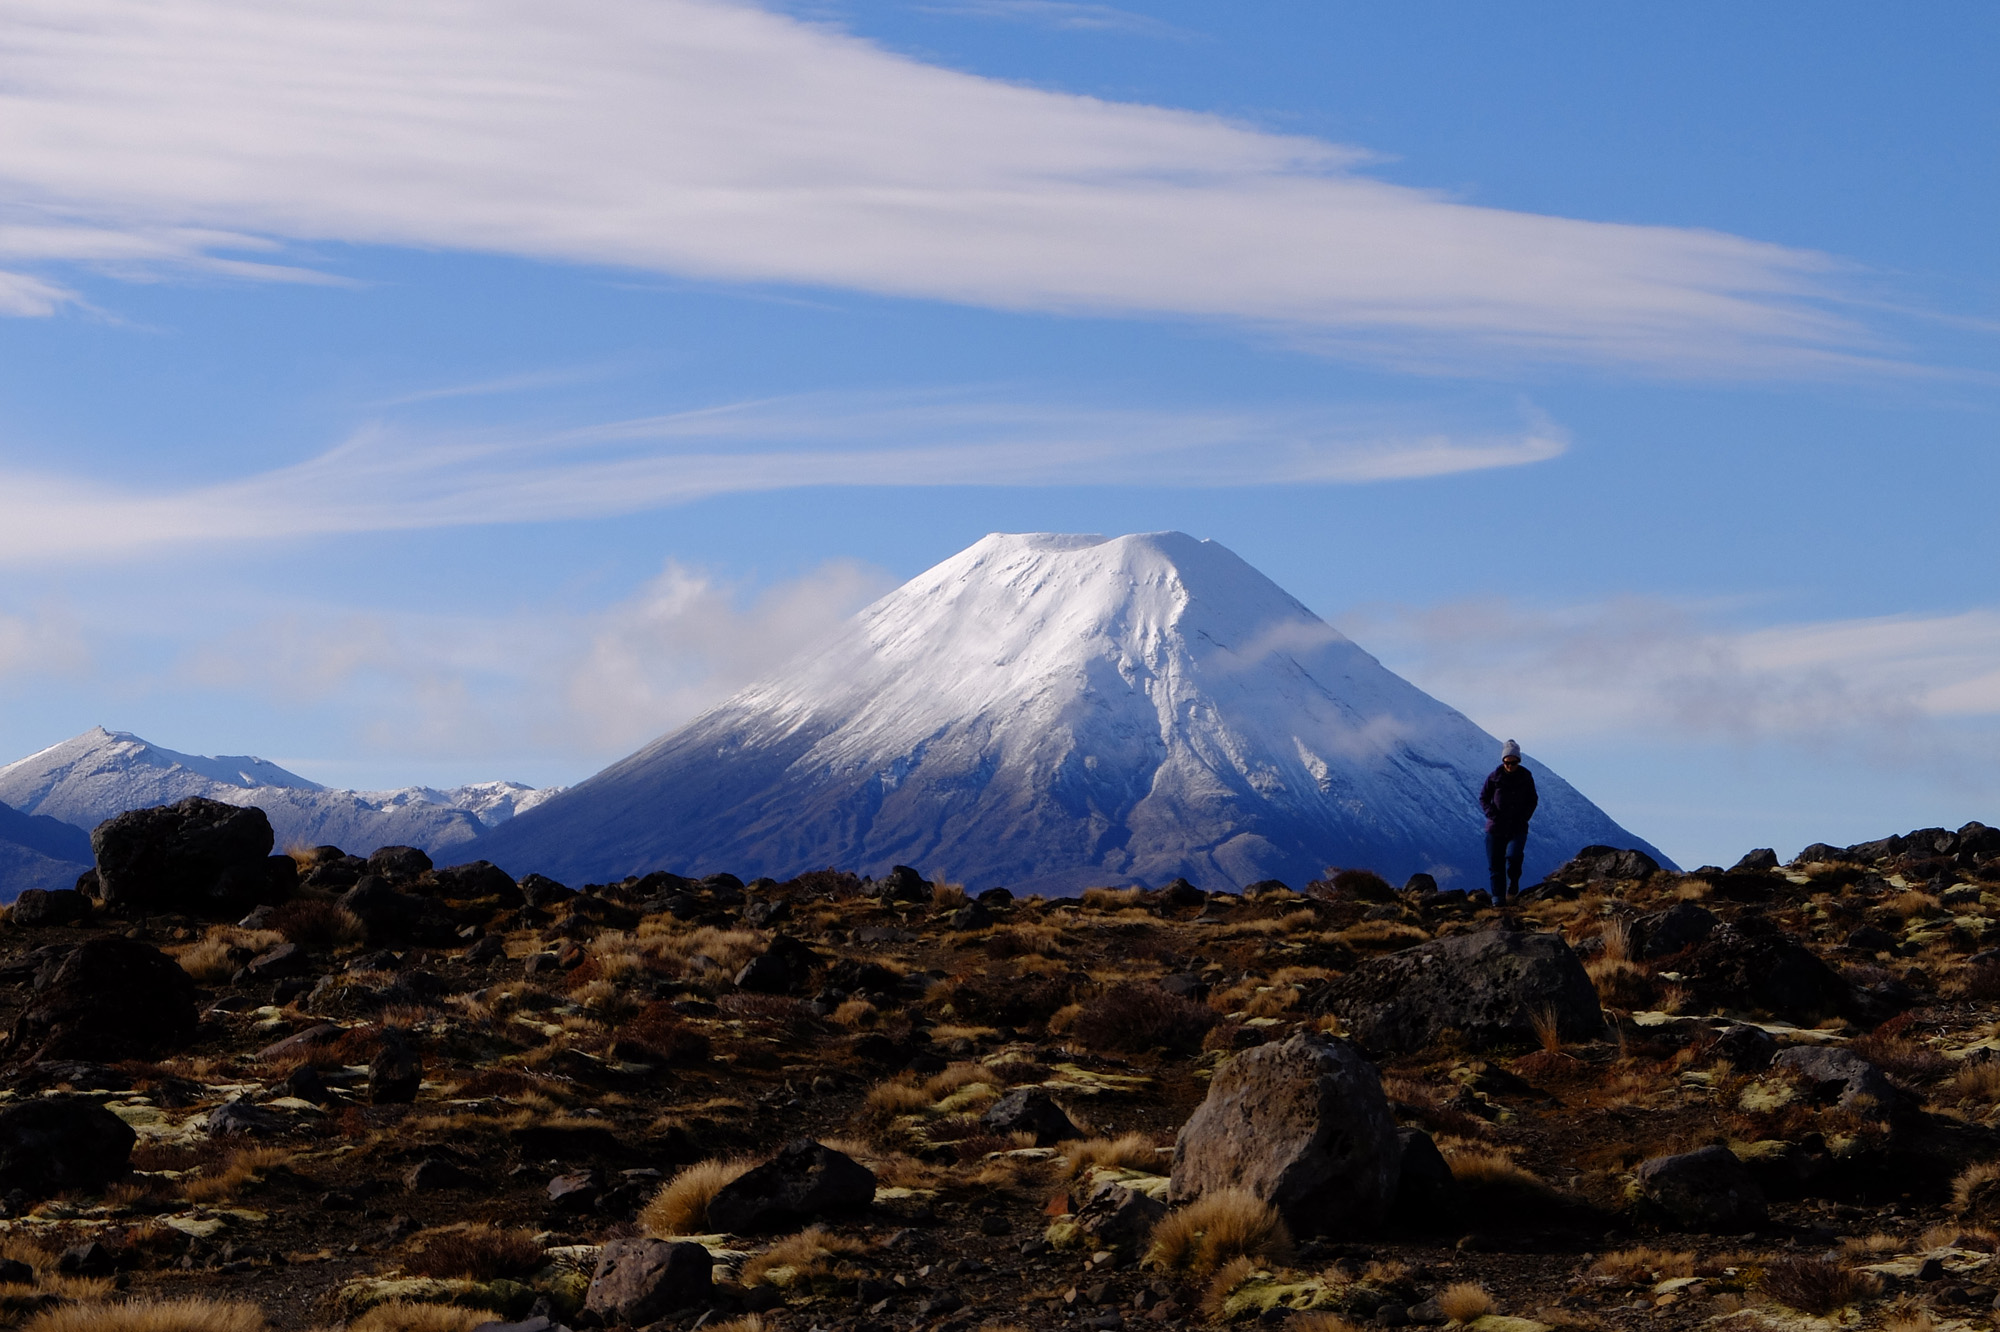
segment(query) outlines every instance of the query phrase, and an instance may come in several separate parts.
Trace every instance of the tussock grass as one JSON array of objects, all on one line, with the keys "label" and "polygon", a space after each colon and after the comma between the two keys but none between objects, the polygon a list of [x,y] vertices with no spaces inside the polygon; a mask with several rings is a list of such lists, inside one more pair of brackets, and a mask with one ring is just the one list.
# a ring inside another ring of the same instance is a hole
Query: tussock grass
[{"label": "tussock grass", "polygon": [[278,907],[272,918],[273,929],[300,947],[313,952],[331,952],[361,945],[367,941],[367,931],[362,921],[351,912],[330,902],[308,898],[297,898]]},{"label": "tussock grass", "polygon": [[41,1311],[25,1325],[27,1332],[266,1332],[269,1325],[262,1312],[252,1303],[187,1298],[174,1300],[143,1300],[117,1304],[103,1303],[65,1305]]},{"label": "tussock grass", "polygon": [[348,1325],[347,1332],[465,1332],[496,1317],[491,1311],[450,1305],[394,1300],[377,1304]]},{"label": "tussock grass", "polygon": [[2000,1103],[2000,1060],[1962,1066],[1939,1093],[1947,1100],[1955,1102],[1971,1101],[1986,1104]]},{"label": "tussock grass", "polygon": [[1694,1253],[1639,1246],[1604,1254],[1589,1268],[1591,1275],[1615,1278],[1633,1284],[1650,1284],[1668,1278],[1694,1276]]},{"label": "tussock grass", "polygon": [[441,1278],[464,1277],[483,1281],[530,1271],[541,1264],[543,1249],[532,1233],[520,1230],[505,1230],[481,1221],[424,1232],[412,1240],[413,1252],[402,1266],[413,1275]]},{"label": "tussock grass", "polygon": [[758,1313],[745,1315],[715,1324],[705,1325],[705,1332],[770,1332],[771,1326]]},{"label": "tussock grass", "polygon": [[869,1247],[862,1241],[837,1235],[817,1225],[778,1241],[763,1252],[745,1261],[739,1273],[739,1282],[746,1287],[762,1284],[785,1287],[801,1279],[816,1276],[831,1270],[837,1259],[861,1256]]},{"label": "tussock grass", "polygon": [[752,1163],[744,1160],[710,1159],[685,1168],[666,1183],[640,1213],[639,1220],[652,1235],[659,1237],[708,1233],[707,1207],[721,1189],[749,1170]]},{"label": "tussock grass", "polygon": [[1162,1161],[1155,1145],[1148,1137],[1138,1133],[1127,1133],[1115,1139],[1093,1138],[1066,1144],[1062,1147],[1063,1174],[1066,1179],[1076,1179],[1097,1168],[1124,1169],[1158,1173]]},{"label": "tussock grass", "polygon": [[226,982],[251,958],[287,940],[275,930],[248,930],[226,924],[210,927],[203,939],[192,943],[170,947],[166,950],[193,979],[202,984],[217,984]]},{"label": "tussock grass", "polygon": [[1468,1323],[1495,1311],[1495,1300],[1484,1287],[1474,1282],[1457,1282],[1446,1286],[1435,1297],[1440,1309],[1451,1322],[1461,1324]]},{"label": "tussock grass", "polygon": [[955,910],[966,906],[969,900],[963,885],[940,880],[933,882],[931,898],[934,907],[945,910]]},{"label": "tussock grass", "polygon": [[1227,1188],[1209,1193],[1165,1217],[1154,1227],[1143,1264],[1170,1270],[1183,1270],[1196,1277],[1205,1276],[1235,1258],[1245,1256],[1275,1261],[1289,1254],[1292,1238],[1276,1209],[1247,1191]]},{"label": "tussock grass", "polygon": [[186,1201],[201,1203],[233,1198],[260,1185],[270,1173],[289,1164],[297,1156],[294,1151],[280,1147],[251,1147],[236,1150],[224,1162],[180,1183],[180,1194]]},{"label": "tussock grass", "polygon": [[1884,1319],[1883,1332],[1933,1332],[1935,1325],[1928,1310],[1918,1307],[1894,1310]]},{"label": "tussock grass", "polygon": [[1078,899],[1081,907],[1087,910],[1118,911],[1142,906],[1144,899],[1144,891],[1136,887],[1117,888],[1105,887],[1086,888]]},{"label": "tussock grass", "polygon": [[1597,993],[1600,1003],[1608,1007],[1628,1011],[1646,1009],[1654,1001],[1655,991],[1651,977],[1642,966],[1626,960],[1612,957],[1607,955],[1590,960],[1585,969]]},{"label": "tussock grass", "polygon": [[2000,1221],[2000,1163],[1984,1162],[1970,1166],[1956,1177],[1953,1183],[1953,1211],[1966,1219],[1979,1222]]},{"label": "tussock grass", "polygon": [[1285,1325],[1287,1332],[1362,1332],[1361,1326],[1340,1315],[1329,1313],[1305,1313],[1288,1320]]},{"label": "tussock grass", "polygon": [[1225,1304],[1231,1294],[1251,1279],[1257,1268],[1249,1257],[1239,1256],[1226,1263],[1215,1272],[1203,1289],[1199,1306],[1203,1315],[1211,1321],[1220,1322],[1224,1316]]}]

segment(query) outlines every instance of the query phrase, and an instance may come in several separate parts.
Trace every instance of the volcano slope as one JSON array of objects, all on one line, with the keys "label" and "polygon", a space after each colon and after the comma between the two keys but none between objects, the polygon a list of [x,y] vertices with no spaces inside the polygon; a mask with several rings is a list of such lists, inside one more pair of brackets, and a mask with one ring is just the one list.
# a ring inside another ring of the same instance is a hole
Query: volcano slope
[{"label": "volcano slope", "polygon": [[[1574,861],[1509,913],[1353,872],[1295,889],[1094,891],[1074,900],[967,901],[950,885],[819,872],[783,883],[655,876],[576,891],[479,867],[434,872],[393,854],[370,862],[318,851],[295,897],[233,926],[168,914],[77,922],[31,898],[1,930],[0,995],[12,1023],[0,1116],[0,1323],[39,1329],[335,1327],[446,1332],[504,1319],[668,1329],[1084,1328],[1459,1323],[1501,1332],[1547,1327],[1656,1327],[1985,1326],[2000,1282],[2000,1039],[2000,863],[1977,826],[1679,875],[1600,850]],[[1286,1040],[1366,1030],[1404,1156],[1395,1212],[1357,1232],[1289,1235],[1258,1198],[1224,1192],[1168,1206],[1175,1137],[1216,1085]],[[1577,1037],[1552,1009],[1507,1029],[1441,1028],[1417,1045],[1369,1015],[1371,987],[1468,937],[1502,928],[1533,938],[1596,991],[1603,1026]],[[132,962],[153,947],[178,961],[172,977]],[[1689,1171],[1646,1164],[1718,1145]],[[77,1133],[27,1123],[51,1104]],[[115,1122],[132,1130],[129,1175]]]}]

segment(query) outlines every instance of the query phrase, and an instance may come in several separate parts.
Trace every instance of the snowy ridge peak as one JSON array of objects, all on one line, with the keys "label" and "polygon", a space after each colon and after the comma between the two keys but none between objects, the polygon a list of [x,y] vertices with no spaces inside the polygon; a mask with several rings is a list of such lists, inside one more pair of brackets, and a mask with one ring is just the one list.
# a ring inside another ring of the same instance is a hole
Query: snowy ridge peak
[{"label": "snowy ridge peak", "polygon": [[[1211,888],[1275,877],[1299,883],[1331,865],[1369,865],[1395,878],[1422,869],[1447,879],[1482,873],[1477,788],[1498,757],[1498,740],[1394,674],[1225,547],[1175,532],[1115,537],[996,533],[911,580],[779,672],[494,834],[491,849],[546,872],[594,878],[653,868],[785,875],[832,863],[875,873],[899,861],[974,884],[1065,891],[1096,883],[1187,878]],[[1550,867],[1590,841],[1645,846],[1539,764],[1544,803],[1530,842],[1530,871]]]},{"label": "snowy ridge peak", "polygon": [[26,814],[49,816],[86,831],[124,810],[171,803],[194,796],[263,809],[271,821],[279,848],[331,844],[365,853],[382,845],[407,844],[435,853],[448,852],[545,798],[548,793],[514,782],[483,782],[446,790],[418,786],[380,793],[330,789],[263,759],[244,756],[207,757],[165,749],[132,734],[95,728],[0,768],[0,802]]}]

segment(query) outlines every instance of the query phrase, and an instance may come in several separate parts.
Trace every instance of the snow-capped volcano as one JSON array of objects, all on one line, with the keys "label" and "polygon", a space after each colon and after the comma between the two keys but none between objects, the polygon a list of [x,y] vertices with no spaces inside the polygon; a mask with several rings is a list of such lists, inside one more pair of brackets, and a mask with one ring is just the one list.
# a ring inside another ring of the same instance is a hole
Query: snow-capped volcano
[{"label": "snow-capped volcano", "polygon": [[[1485,881],[1477,789],[1498,760],[1499,740],[1388,670],[1224,547],[1175,532],[1117,537],[993,534],[872,604],[830,640],[682,728],[488,835],[480,853],[517,871],[601,879],[654,868],[782,877],[828,864],[877,874],[900,862],[974,886],[1064,892],[1099,883],[1161,884],[1179,875],[1210,889],[1281,877],[1297,886],[1332,866],[1371,867],[1395,880],[1420,869],[1467,885]],[[1531,761],[1543,798],[1529,838],[1529,875],[1551,868],[1587,843],[1648,848],[1545,767]]]},{"label": "snow-capped volcano", "polygon": [[0,769],[0,801],[26,814],[50,816],[86,830],[124,810],[168,803],[194,796],[263,809],[271,821],[278,847],[331,844],[364,854],[382,845],[413,845],[434,853],[449,851],[551,794],[515,782],[485,782],[444,791],[420,786],[376,793],[327,788],[263,759],[244,756],[207,757],[168,750],[131,734],[97,727]]}]

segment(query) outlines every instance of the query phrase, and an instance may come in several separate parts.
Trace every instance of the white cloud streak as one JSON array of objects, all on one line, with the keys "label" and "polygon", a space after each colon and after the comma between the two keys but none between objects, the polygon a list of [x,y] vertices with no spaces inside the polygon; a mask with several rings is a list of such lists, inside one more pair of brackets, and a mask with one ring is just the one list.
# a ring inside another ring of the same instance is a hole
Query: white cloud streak
[{"label": "white cloud streak", "polygon": [[[1591,222],[1478,207],[1360,175],[1363,153],[1204,115],[1037,90],[925,65],[837,31],[726,0],[343,0],[17,0],[0,19],[0,192],[40,222],[52,260],[120,235],[134,249],[167,244],[166,264],[200,253],[252,277],[290,274],[226,256],[246,238],[448,248],[644,270],[729,282],[801,284],[1024,311],[1223,320],[1279,329],[1355,357],[1506,355],[1729,376],[1830,371],[1871,352],[1859,325],[1829,311],[1838,266],[1823,256],[1708,231]],[[15,314],[49,311],[47,295],[14,298]],[[115,268],[132,257],[70,258]]]},{"label": "white cloud streak", "polygon": [[1385,481],[1528,464],[1559,456],[1568,445],[1565,432],[1544,420],[1510,431],[1452,431],[1360,414],[1334,416],[1321,412],[1161,412],[1048,408],[937,397],[906,399],[844,395],[775,400],[617,422],[552,434],[422,433],[386,425],[367,428],[317,458],[247,478],[177,491],[128,492],[68,477],[23,473],[0,474],[0,563],[114,559],[168,544],[261,541],[351,533],[590,517],[643,511],[722,494],[815,486],[1080,485],[1228,486]]},{"label": "white cloud streak", "polygon": [[1391,666],[1492,729],[1519,737],[1525,745],[1612,738],[1855,751],[1901,765],[1941,762],[1993,776],[1985,724],[2000,716],[2000,612],[1984,609],[1943,616],[1902,615],[1736,629],[1720,626],[1698,607],[1634,597],[1606,604],[1549,609],[1492,600],[1419,610],[1373,609],[1342,617],[1342,625]]},{"label": "white cloud streak", "polygon": [[191,651],[178,669],[176,685],[268,697],[290,710],[345,715],[348,729],[374,754],[436,760],[520,759],[536,755],[572,766],[601,764],[686,721],[777,666],[894,585],[887,572],[852,561],[835,561],[753,592],[697,567],[670,560],[656,577],[614,604],[586,612],[537,606],[497,615],[403,614],[321,608],[310,614],[276,614]]}]

